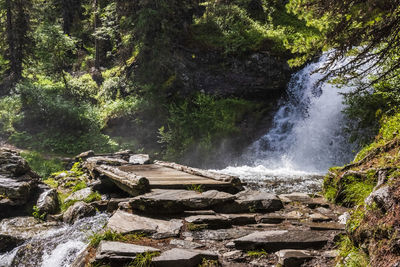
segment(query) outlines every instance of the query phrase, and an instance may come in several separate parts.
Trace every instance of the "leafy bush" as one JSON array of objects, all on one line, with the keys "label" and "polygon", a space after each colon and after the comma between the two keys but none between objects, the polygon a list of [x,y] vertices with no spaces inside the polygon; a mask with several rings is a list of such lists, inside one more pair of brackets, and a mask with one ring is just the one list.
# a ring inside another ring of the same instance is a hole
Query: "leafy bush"
[{"label": "leafy bush", "polygon": [[19,123],[22,118],[21,110],[22,106],[22,104],[20,98],[16,95],[10,95],[12,96],[8,96],[1,98],[0,99],[0,128],[1,134],[8,136],[16,131],[14,127],[15,124]]},{"label": "leafy bush", "polygon": [[31,168],[44,179],[47,179],[52,173],[57,172],[63,169],[64,168],[63,164],[61,160],[57,158],[53,158],[47,159],[41,154],[39,152],[33,151],[25,151],[20,153],[20,154],[28,163]]},{"label": "leafy bush", "polygon": [[166,145],[166,158],[171,159],[175,159],[179,158],[192,149],[196,149],[204,154],[210,151],[215,143],[238,132],[236,125],[244,116],[244,115],[255,107],[250,102],[243,100],[231,98],[225,99],[216,99],[215,97],[204,94],[197,94],[191,99],[185,100],[178,104],[170,104],[169,109],[168,126],[159,128],[160,137],[159,142]]}]

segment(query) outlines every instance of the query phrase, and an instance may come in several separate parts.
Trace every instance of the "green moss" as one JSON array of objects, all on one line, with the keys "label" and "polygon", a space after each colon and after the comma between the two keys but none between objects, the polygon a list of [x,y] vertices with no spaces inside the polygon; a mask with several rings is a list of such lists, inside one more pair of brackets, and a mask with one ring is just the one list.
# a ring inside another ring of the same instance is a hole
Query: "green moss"
[{"label": "green moss", "polygon": [[259,258],[259,257],[268,255],[268,253],[264,250],[260,250],[256,251],[247,251],[247,253],[246,254],[251,257]]},{"label": "green moss", "polygon": [[370,266],[369,263],[369,259],[367,255],[359,248],[355,246],[348,236],[342,236],[341,240],[338,243],[339,255],[338,262],[336,266],[345,267],[365,267]]},{"label": "green moss", "polygon": [[58,181],[53,178],[50,178],[43,180],[44,183],[48,185],[52,188],[58,188],[58,184],[59,185]]}]

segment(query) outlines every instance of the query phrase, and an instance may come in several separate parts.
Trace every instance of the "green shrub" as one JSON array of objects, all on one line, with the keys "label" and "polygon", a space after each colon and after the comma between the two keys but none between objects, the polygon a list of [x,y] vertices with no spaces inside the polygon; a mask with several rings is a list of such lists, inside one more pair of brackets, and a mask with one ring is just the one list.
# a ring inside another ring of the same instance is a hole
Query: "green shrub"
[{"label": "green shrub", "polygon": [[15,124],[19,123],[22,118],[21,110],[22,106],[22,104],[20,98],[16,95],[12,95],[10,96],[6,96],[0,99],[0,134],[6,136],[10,135],[16,131],[14,127],[16,125]]},{"label": "green shrub", "polygon": [[168,125],[159,128],[159,142],[166,145],[165,156],[168,159],[173,160],[181,157],[192,149],[196,149],[199,153],[204,155],[210,151],[217,142],[238,132],[236,125],[249,112],[255,108],[254,104],[244,100],[232,98],[220,99],[204,94],[199,93],[190,99],[186,99],[177,104],[170,104],[169,109]]},{"label": "green shrub", "polygon": [[160,254],[160,252],[147,252],[143,253],[137,254],[133,262],[128,265],[130,267],[150,267],[153,258],[159,256]]},{"label": "green shrub", "polygon": [[57,172],[63,169],[65,167],[64,166],[61,160],[57,158],[46,159],[43,155],[38,152],[34,151],[24,151],[19,154],[27,161],[27,162],[32,169],[33,170],[40,175],[43,179],[47,179],[52,173]]},{"label": "green shrub", "polygon": [[115,241],[123,239],[123,235],[114,231],[108,230],[106,230],[106,231],[98,233],[92,232],[90,236],[89,237],[90,246],[95,247],[97,247],[102,240],[113,241]]}]

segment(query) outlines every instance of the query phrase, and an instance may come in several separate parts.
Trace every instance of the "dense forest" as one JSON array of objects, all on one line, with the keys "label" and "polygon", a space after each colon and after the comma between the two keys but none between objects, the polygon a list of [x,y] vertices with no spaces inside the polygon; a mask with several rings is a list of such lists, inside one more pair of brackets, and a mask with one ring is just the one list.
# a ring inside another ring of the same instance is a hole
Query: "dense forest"
[{"label": "dense forest", "polygon": [[[390,252],[397,255],[399,247],[393,240],[399,222],[396,197],[395,205],[379,213],[370,211],[380,207],[369,207],[363,201],[377,185],[379,173],[384,168],[388,177],[397,185],[400,156],[398,139],[400,121],[400,0],[216,0],[212,1],[192,0],[0,0],[0,136],[2,142],[24,149],[22,154],[39,174],[45,177],[64,168],[60,158],[72,156],[91,149],[98,153],[128,149],[138,153],[144,152],[161,159],[207,168],[226,166],[269,127],[280,100],[286,98],[286,88],[292,74],[326,53],[330,56],[327,64],[319,70],[324,75],[320,82],[328,81],[338,86],[350,86],[354,89],[344,94],[346,129],[352,142],[362,148],[351,165],[331,169],[324,182],[324,197],[337,204],[354,209],[347,231],[348,235],[340,241],[340,254],[337,261],[344,266],[367,266],[368,262],[380,267]],[[368,230],[368,219],[380,223],[380,229]],[[390,211],[390,218],[383,217]]]},{"label": "dense forest", "polygon": [[90,149],[101,152],[127,148],[155,153],[169,159],[182,159],[189,155],[203,163],[207,154],[224,141],[233,151],[241,149],[257,136],[256,131],[269,123],[264,118],[274,110],[278,98],[284,94],[286,84],[293,70],[314,56],[316,51],[308,51],[307,46],[313,49],[321,31],[285,9],[284,3],[277,1],[186,1],[182,3],[175,1],[2,1],[1,33],[3,37],[1,47],[1,130],[3,138],[16,145],[42,152],[71,155]]}]

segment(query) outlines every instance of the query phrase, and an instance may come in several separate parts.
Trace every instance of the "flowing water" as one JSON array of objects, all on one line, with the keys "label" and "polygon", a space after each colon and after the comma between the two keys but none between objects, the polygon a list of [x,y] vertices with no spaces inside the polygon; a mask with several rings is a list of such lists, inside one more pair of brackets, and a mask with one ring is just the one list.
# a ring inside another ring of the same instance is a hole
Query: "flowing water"
[{"label": "flowing water", "polygon": [[347,142],[348,138],[343,130],[346,119],[342,113],[343,107],[343,97],[340,92],[348,92],[351,88],[339,88],[328,82],[318,84],[323,74],[314,71],[322,67],[326,62],[328,55],[323,55],[317,63],[312,63],[293,75],[287,89],[287,99],[282,101],[279,109],[274,116],[273,127],[263,136],[249,147],[242,157],[246,165],[226,168],[220,172],[238,176],[249,183],[250,187],[263,187],[266,191],[279,192],[297,191],[314,192],[320,190],[322,175],[332,166],[344,164],[352,159],[354,147]]},{"label": "flowing water", "polygon": [[[100,231],[107,221],[108,216],[104,214],[99,214],[92,217],[80,219],[71,225],[65,224],[60,224],[59,226],[50,228],[46,231],[41,231],[32,237],[28,239],[21,245],[9,252],[4,254],[0,254],[0,267],[10,266],[21,267],[60,267],[69,266],[80,252],[86,248],[89,236],[94,232]],[[7,232],[7,228],[1,230]]]}]

